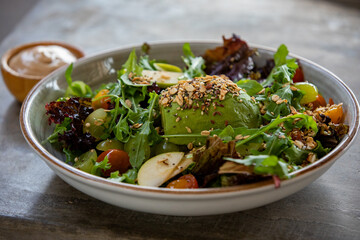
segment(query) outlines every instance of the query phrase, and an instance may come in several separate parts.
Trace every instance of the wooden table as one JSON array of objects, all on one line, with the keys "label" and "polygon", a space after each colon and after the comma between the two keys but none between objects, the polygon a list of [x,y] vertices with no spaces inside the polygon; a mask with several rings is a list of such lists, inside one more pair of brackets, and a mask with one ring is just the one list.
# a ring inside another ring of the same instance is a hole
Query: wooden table
[{"label": "wooden table", "polygon": [[[141,213],[115,207],[96,200],[72,188],[54,174],[26,143],[21,133],[18,122],[20,106],[5,88],[4,83],[0,82],[0,239],[219,239],[360,239],[360,139],[342,156],[326,174],[303,190],[287,198],[269,205],[252,210],[217,216],[195,217],[171,217]],[[329,69],[345,81],[359,98],[360,90],[359,70],[360,66],[360,9],[334,2],[309,0],[303,1],[278,0],[242,1],[221,0],[217,1],[167,1],[163,0],[143,1],[107,1],[99,0],[40,1],[0,45],[0,55],[8,49],[19,44],[40,40],[58,40],[68,42],[83,48],[87,55],[103,50],[146,41],[174,39],[220,39],[223,34],[237,33],[249,42],[275,47],[285,42],[292,52],[307,58]]]}]

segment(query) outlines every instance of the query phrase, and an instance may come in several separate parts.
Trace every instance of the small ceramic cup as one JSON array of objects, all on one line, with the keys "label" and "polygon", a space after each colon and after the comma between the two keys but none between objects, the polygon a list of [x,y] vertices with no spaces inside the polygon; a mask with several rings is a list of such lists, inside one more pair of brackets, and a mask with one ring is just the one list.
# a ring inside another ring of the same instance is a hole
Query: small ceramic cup
[{"label": "small ceramic cup", "polygon": [[39,42],[35,42],[22,45],[13,48],[8,50],[1,58],[1,70],[4,81],[8,89],[16,99],[21,103],[25,98],[34,85],[40,81],[43,77],[23,74],[16,71],[9,66],[10,59],[20,52],[26,49],[38,46],[43,46],[54,45],[62,47],[68,50],[78,59],[84,57],[83,51],[74,46],[65,43],[52,41],[43,41]]}]

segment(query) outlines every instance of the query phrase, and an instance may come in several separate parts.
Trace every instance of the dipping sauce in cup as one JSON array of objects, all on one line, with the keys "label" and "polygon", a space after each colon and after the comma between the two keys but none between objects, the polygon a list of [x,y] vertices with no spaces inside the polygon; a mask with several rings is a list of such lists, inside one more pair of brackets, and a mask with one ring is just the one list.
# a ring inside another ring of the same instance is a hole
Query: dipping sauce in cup
[{"label": "dipping sauce in cup", "polygon": [[4,54],[1,60],[1,69],[5,83],[10,91],[18,101],[22,102],[25,98],[27,94],[34,85],[43,78],[55,70],[63,66],[71,63],[84,56],[83,52],[77,48],[68,44],[57,42],[37,42],[15,47]]},{"label": "dipping sauce in cup", "polygon": [[77,60],[76,56],[68,50],[60,46],[54,45],[49,45],[47,46],[37,46],[23,50],[18,53],[9,60],[9,65],[12,69],[21,74],[42,77],[44,77],[63,65],[69,64]]}]

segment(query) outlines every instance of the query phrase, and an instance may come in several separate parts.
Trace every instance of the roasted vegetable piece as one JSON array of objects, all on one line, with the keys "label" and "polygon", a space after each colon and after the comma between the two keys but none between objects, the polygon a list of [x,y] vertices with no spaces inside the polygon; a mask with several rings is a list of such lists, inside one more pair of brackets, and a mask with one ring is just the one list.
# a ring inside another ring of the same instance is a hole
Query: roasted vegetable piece
[{"label": "roasted vegetable piece", "polygon": [[330,106],[328,110],[324,113],[326,116],[330,117],[332,122],[336,124],[342,123],[344,119],[344,115],[343,111],[342,104],[337,104],[339,105],[334,105]]},{"label": "roasted vegetable piece", "polygon": [[319,107],[323,107],[326,106],[326,101],[321,94],[318,94],[318,95],[315,101],[311,103],[313,104],[313,106],[312,110],[314,110]]},{"label": "roasted vegetable piece", "polygon": [[126,172],[130,167],[129,157],[127,153],[124,151],[117,149],[110,149],[100,154],[96,161],[99,162],[103,161],[106,156],[108,158],[108,162],[111,166],[111,168],[102,172],[103,176],[108,177],[110,176],[111,172],[117,171],[121,174]]},{"label": "roasted vegetable piece", "polygon": [[185,175],[184,175],[179,178],[178,179],[171,182],[167,185],[167,188],[176,189],[193,189],[198,188],[198,183],[195,177],[191,174],[187,174]]},{"label": "roasted vegetable piece", "polygon": [[299,64],[299,66],[296,70],[292,80],[293,80],[294,83],[300,82],[304,82],[305,80],[303,71],[301,66]]},{"label": "roasted vegetable piece", "polygon": [[92,108],[96,109],[94,110],[101,108],[106,109],[110,109],[112,104],[111,105],[111,101],[110,97],[106,97],[107,94],[108,96],[109,90],[107,89],[101,89],[92,100]]}]

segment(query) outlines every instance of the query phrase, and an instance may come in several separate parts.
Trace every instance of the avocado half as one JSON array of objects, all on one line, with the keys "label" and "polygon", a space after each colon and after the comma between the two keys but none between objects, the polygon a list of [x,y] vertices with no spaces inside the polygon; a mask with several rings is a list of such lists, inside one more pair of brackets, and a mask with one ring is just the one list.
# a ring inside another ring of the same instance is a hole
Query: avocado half
[{"label": "avocado half", "polygon": [[[251,97],[243,90],[225,76],[206,76],[187,81],[181,81],[176,85],[168,88],[163,92],[159,101],[162,119],[162,125],[165,135],[175,135],[198,134],[205,130],[208,131],[215,129],[222,129],[229,125],[235,128],[239,127],[258,128],[261,122],[261,117],[259,107]],[[192,137],[188,138],[183,136],[181,137],[170,137],[168,141],[180,145],[186,145],[190,142],[196,145],[200,145],[204,142],[204,138],[195,139]]]}]

